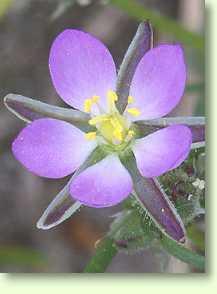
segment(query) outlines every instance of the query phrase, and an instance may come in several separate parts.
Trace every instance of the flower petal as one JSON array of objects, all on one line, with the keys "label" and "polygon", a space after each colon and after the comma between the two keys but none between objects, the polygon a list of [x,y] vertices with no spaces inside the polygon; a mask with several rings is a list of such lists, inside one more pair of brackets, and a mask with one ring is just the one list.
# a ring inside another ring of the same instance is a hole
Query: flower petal
[{"label": "flower petal", "polygon": [[137,107],[141,112],[140,116],[133,120],[152,119],[161,117],[167,114],[179,103],[184,91],[186,79],[186,68],[182,48],[178,45],[162,45],[148,51],[141,60],[135,72],[130,90],[130,95],[134,97],[135,103],[129,107]]},{"label": "flower petal", "polygon": [[49,118],[45,119],[36,120],[23,129],[15,140],[12,145],[12,150],[15,157],[19,161],[30,171],[39,176],[51,178],[60,178],[69,175],[79,167],[87,157],[92,150],[96,147],[96,142],[86,140],[83,132],[70,124],[59,120]]},{"label": "flower petal", "polygon": [[186,158],[190,151],[192,140],[191,130],[187,127],[182,125],[174,125],[157,131],[141,139],[136,140],[135,144],[132,149],[136,158],[138,168],[140,172],[143,176],[148,178],[153,177],[159,176],[164,173],[179,166]]},{"label": "flower petal", "polygon": [[108,90],[114,90],[116,79],[116,68],[112,57],[108,49],[98,40],[89,34],[81,31],[68,29],[62,32],[54,41],[50,51],[49,63],[50,71],[53,83],[56,90],[63,100],[70,105],[81,110],[84,110],[84,100],[90,98],[95,95],[100,96],[100,102],[103,107],[106,102],[106,94]]},{"label": "flower petal", "polygon": [[119,159],[116,155],[109,155],[101,161],[94,165],[88,168],[83,172],[76,177],[72,182],[70,188],[70,192],[73,198],[88,206],[93,207],[107,207],[112,206],[117,204],[127,197],[131,193],[132,189],[132,181],[130,176],[127,170],[121,163]]}]

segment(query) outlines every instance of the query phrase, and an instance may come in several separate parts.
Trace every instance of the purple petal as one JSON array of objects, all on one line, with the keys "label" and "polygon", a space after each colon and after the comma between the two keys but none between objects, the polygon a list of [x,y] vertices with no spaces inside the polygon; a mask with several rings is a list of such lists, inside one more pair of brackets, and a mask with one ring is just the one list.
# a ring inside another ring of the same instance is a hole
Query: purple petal
[{"label": "purple petal", "polygon": [[112,206],[117,204],[127,197],[131,193],[132,189],[132,181],[130,176],[127,170],[121,163],[118,157],[114,155],[109,155],[101,161],[94,165],[88,168],[73,180],[70,187],[70,192],[73,198],[80,201],[81,203],[91,207],[107,207]]},{"label": "purple petal", "polygon": [[49,63],[50,71],[53,83],[56,90],[63,100],[70,105],[83,111],[84,100],[96,95],[101,97],[100,101],[102,106],[105,106],[106,98],[106,94],[108,90],[114,90],[116,79],[116,68],[112,57],[105,45],[89,34],[76,30],[69,30],[69,29],[62,32],[54,41],[50,51]]},{"label": "purple petal", "polygon": [[130,90],[130,95],[134,97],[135,103],[129,107],[137,107],[141,111],[141,115],[135,119],[139,120],[159,118],[167,114],[179,103],[184,91],[186,79],[186,68],[182,48],[178,45],[161,45],[147,52],[139,63],[134,76]]},{"label": "purple petal", "polygon": [[157,131],[141,139],[136,140],[135,144],[133,147],[133,151],[136,158],[138,168],[141,173],[144,177],[154,177],[159,176],[164,173],[179,166],[187,157],[190,151],[192,140],[191,130],[187,127],[182,125],[174,125]]},{"label": "purple petal", "polygon": [[21,162],[28,170],[39,176],[51,178],[60,178],[68,175],[75,171],[84,161],[96,145],[96,141],[87,141],[85,138],[84,133],[69,123],[54,119],[47,118],[49,119],[42,119],[36,120],[23,129],[13,143],[12,148],[13,153],[17,160]]}]

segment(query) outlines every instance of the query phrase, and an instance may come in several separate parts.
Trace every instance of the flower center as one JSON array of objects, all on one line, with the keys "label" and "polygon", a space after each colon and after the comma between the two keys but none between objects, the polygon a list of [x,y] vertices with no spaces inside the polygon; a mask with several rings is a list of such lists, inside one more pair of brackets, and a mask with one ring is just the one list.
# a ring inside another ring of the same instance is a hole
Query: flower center
[{"label": "flower center", "polygon": [[[127,115],[136,116],[140,115],[139,109],[135,108],[127,108],[126,114],[121,115],[117,109],[115,103],[118,99],[117,94],[113,91],[107,91],[107,111],[102,110],[99,104],[100,96],[94,96],[90,99],[86,99],[84,103],[84,111],[91,113],[92,109],[94,105],[98,107],[100,114],[96,116],[92,115],[92,117],[89,121],[90,126],[95,126],[97,130],[93,132],[86,133],[85,136],[87,140],[93,140],[98,136],[106,142],[115,146],[124,146],[132,140],[134,136],[134,130],[132,129],[131,122]],[[128,101],[128,105],[134,102],[133,97],[129,96]]]}]

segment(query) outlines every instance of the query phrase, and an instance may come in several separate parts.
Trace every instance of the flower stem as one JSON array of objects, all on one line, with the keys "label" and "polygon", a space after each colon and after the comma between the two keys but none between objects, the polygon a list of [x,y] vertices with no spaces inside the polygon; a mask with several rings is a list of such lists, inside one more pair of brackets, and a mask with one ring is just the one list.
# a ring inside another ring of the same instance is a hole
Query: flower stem
[{"label": "flower stem", "polygon": [[198,254],[186,248],[182,245],[181,245],[165,236],[163,236],[161,242],[161,243],[163,247],[166,251],[180,260],[193,266],[198,269],[204,270],[205,266],[205,257]]},{"label": "flower stem", "polygon": [[85,273],[104,273],[106,269],[111,262],[113,258],[116,254],[118,250],[117,249],[112,239],[108,237],[105,237],[100,243],[97,249],[95,254],[91,259],[87,265],[84,270]]}]

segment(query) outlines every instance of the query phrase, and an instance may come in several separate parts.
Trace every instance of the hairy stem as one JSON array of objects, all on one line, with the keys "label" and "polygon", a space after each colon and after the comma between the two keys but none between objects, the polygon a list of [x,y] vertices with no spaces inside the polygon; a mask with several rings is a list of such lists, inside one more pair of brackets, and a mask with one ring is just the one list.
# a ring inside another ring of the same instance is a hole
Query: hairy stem
[{"label": "hairy stem", "polygon": [[161,240],[161,243],[163,247],[166,251],[180,260],[193,266],[198,269],[204,270],[205,266],[205,257],[198,254],[188,249],[174,241],[170,239],[165,236],[163,236]]},{"label": "hairy stem", "polygon": [[104,273],[106,269],[111,262],[113,258],[116,254],[118,250],[117,249],[113,241],[110,237],[105,237],[100,243],[96,250],[95,254],[91,259],[87,265],[84,270],[85,273]]}]

